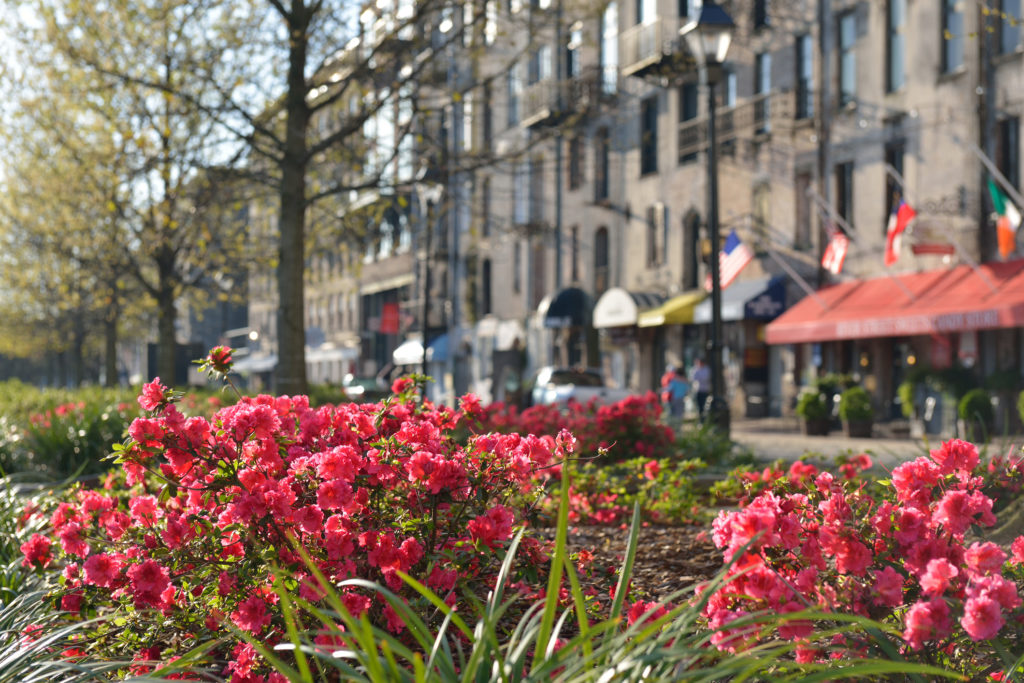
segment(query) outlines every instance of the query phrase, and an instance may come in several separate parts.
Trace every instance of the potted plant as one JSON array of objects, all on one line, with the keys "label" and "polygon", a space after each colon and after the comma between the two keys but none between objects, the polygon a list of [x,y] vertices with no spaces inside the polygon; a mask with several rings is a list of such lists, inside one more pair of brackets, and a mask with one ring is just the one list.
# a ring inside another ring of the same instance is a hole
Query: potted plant
[{"label": "potted plant", "polygon": [[827,435],[830,428],[830,417],[826,397],[823,393],[815,390],[810,390],[805,392],[799,397],[796,407],[796,412],[800,419],[801,429],[805,435]]},{"label": "potted plant", "polygon": [[961,431],[966,438],[972,441],[987,441],[987,437],[993,432],[994,414],[990,395],[985,389],[975,388],[965,393],[958,404],[958,415],[960,419]]},{"label": "potted plant", "polygon": [[869,393],[863,387],[855,386],[841,392],[839,404],[839,414],[842,421],[844,431],[847,436],[864,438],[872,436],[874,412]]}]

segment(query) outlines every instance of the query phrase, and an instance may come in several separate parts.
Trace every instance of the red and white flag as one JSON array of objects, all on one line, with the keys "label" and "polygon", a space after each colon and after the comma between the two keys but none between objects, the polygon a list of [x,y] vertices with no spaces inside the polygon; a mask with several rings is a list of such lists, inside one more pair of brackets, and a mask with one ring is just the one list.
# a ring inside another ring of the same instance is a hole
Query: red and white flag
[{"label": "red and white flag", "polygon": [[917,213],[906,202],[901,199],[890,214],[887,229],[886,245],[884,255],[884,265],[889,266],[894,264],[899,258],[901,246],[901,237],[907,226]]},{"label": "red and white flag", "polygon": [[[719,254],[719,277],[721,289],[727,288],[745,266],[754,258],[754,253],[741,241],[733,229],[728,236],[722,249]],[[707,291],[712,291],[712,281],[710,273],[706,277],[704,286]]]},{"label": "red and white flag", "polygon": [[823,268],[834,275],[838,275],[842,270],[850,242],[849,238],[841,230],[830,230],[830,240],[824,251],[821,263]]}]

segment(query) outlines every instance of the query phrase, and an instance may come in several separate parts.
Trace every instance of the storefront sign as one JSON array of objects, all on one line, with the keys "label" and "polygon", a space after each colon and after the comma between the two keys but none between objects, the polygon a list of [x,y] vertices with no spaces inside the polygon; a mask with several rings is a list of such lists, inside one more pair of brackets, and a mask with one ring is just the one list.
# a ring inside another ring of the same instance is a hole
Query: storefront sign
[{"label": "storefront sign", "polygon": [[897,336],[908,336],[933,332],[939,333],[981,329],[999,326],[999,314],[997,310],[980,311],[955,313],[936,315],[925,315],[843,321],[836,323],[837,338],[863,338]]}]

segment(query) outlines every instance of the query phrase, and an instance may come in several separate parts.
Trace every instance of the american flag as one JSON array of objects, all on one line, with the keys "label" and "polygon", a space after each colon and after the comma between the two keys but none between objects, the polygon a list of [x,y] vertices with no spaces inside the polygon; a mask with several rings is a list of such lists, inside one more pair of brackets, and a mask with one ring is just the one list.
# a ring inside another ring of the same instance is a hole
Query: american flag
[{"label": "american flag", "polygon": [[[719,255],[719,272],[721,289],[727,288],[740,272],[753,258],[755,254],[741,241],[733,229],[728,236]],[[712,282],[710,272],[706,278],[704,285],[707,291],[712,290]]]}]

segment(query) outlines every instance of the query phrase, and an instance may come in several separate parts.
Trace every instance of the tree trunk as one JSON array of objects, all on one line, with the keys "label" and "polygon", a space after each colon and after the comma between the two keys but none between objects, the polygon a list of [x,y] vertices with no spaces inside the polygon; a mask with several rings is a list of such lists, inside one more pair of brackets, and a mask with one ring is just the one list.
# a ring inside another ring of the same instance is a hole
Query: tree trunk
[{"label": "tree trunk", "polygon": [[105,321],[104,338],[104,354],[105,378],[104,385],[108,387],[113,387],[118,385],[119,381],[117,363],[117,348],[118,334],[117,321],[118,317],[117,312],[117,306],[113,305],[111,310]]},{"label": "tree trunk", "polygon": [[294,2],[290,24],[291,34],[286,105],[287,129],[279,192],[279,261],[277,274],[279,298],[278,321],[278,362],[275,391],[289,395],[304,394],[307,390],[305,351],[304,302],[304,244],[307,147],[306,136],[310,115],[306,101],[307,87],[305,72],[307,53],[305,17],[296,14],[304,10]]},{"label": "tree trunk", "polygon": [[164,287],[158,293],[158,328],[157,351],[157,371],[156,376],[160,377],[163,384],[173,387],[176,383],[175,372],[175,355],[176,347],[175,332],[176,312],[174,292],[170,287]]}]

